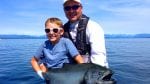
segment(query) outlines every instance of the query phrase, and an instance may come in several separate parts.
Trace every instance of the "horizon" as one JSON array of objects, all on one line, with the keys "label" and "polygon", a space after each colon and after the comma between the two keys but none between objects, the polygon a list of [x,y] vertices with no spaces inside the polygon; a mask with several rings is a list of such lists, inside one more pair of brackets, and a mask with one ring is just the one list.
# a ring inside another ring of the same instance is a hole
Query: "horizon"
[{"label": "horizon", "polygon": [[[135,34],[146,33],[150,33],[150,23],[149,25],[150,19],[150,0],[132,0],[128,1],[124,0],[118,0],[116,1],[112,0],[106,1],[108,0],[81,0],[83,7],[83,13],[90,17],[92,21],[93,20],[97,22],[101,25],[103,29],[105,34]],[[50,17],[56,17],[60,18],[64,24],[67,20],[64,13],[62,4],[64,0],[14,0],[16,1],[10,0],[1,0],[0,7],[0,16],[1,20],[0,21],[0,30],[1,30],[0,34],[4,34],[31,35],[45,35],[44,28],[44,24],[46,19]]]},{"label": "horizon", "polygon": [[[119,34],[103,34],[106,35],[141,35],[145,34],[146,35],[150,35],[150,33],[142,33],[130,34],[121,34],[117,33]],[[24,34],[0,34],[1,35],[16,35],[20,36],[18,35],[22,36],[20,35],[31,36],[46,36],[46,34],[36,35]]]}]

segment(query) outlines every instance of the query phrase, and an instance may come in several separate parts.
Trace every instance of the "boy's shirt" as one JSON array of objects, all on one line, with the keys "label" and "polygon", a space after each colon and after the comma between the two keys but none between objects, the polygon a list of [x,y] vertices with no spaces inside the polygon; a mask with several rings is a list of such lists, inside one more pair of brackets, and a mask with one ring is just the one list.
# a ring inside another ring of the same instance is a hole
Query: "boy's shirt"
[{"label": "boy's shirt", "polygon": [[48,68],[60,68],[62,67],[64,63],[71,63],[75,60],[73,59],[76,55],[80,54],[79,53],[73,43],[69,39],[65,38],[61,37],[63,38],[60,38],[59,42],[54,45],[53,46],[49,40],[48,40],[43,43],[37,51],[34,56],[41,62],[45,64]]}]

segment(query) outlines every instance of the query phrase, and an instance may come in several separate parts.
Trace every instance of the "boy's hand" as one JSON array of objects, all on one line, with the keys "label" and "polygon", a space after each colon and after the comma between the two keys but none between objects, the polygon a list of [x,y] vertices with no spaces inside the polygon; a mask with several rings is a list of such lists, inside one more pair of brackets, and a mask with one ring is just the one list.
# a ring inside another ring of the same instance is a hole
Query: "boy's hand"
[{"label": "boy's hand", "polygon": [[42,72],[47,72],[47,70],[46,66],[42,63],[41,65],[40,63],[40,68]]}]

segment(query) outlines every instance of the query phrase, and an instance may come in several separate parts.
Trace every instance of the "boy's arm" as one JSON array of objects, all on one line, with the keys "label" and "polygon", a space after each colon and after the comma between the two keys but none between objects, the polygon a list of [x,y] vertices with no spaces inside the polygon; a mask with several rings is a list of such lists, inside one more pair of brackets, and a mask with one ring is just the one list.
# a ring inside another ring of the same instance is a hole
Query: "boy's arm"
[{"label": "boy's arm", "polygon": [[38,61],[34,56],[31,60],[31,64],[33,68],[36,72],[41,70],[39,64],[38,66]]},{"label": "boy's arm", "polygon": [[31,64],[33,68],[36,72],[39,71],[46,72],[47,70],[46,66],[42,63],[43,64],[40,64],[39,66],[38,61],[34,56],[31,60]]},{"label": "boy's arm", "polygon": [[34,56],[31,60],[31,64],[33,68],[41,78],[41,79],[45,79],[44,78],[42,74],[42,72],[43,72],[38,63],[38,58],[37,60]]},{"label": "boy's arm", "polygon": [[84,61],[81,55],[77,55],[76,57],[75,55],[75,61],[78,63],[84,63]]}]

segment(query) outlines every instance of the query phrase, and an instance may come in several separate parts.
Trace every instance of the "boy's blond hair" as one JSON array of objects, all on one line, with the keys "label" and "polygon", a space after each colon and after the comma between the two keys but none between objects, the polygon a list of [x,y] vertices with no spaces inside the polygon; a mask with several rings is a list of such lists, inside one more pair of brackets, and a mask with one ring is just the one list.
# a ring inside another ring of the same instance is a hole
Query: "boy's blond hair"
[{"label": "boy's blond hair", "polygon": [[59,18],[53,17],[52,18],[48,18],[45,23],[45,27],[48,23],[53,23],[57,25],[61,28],[63,28],[63,24],[61,20]]}]

